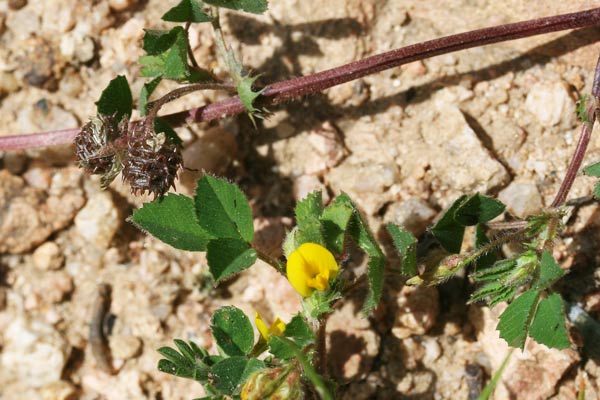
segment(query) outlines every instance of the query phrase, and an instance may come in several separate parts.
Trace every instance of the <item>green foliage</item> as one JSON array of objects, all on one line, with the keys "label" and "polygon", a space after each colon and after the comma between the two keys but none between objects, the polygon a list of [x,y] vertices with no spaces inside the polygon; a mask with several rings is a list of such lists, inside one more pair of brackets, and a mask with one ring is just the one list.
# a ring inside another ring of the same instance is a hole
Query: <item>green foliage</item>
[{"label": "green foliage", "polygon": [[151,234],[166,243],[176,248],[189,251],[205,251],[208,243],[213,237],[202,228],[198,223],[195,212],[194,203],[192,199],[182,195],[168,194],[166,197],[144,204],[142,208],[134,211],[129,220],[142,230]]},{"label": "green foliage", "polygon": [[221,352],[228,357],[239,356],[245,356],[252,350],[254,339],[254,335],[252,326],[247,316],[239,309],[235,307],[223,307],[215,312],[212,318],[211,325],[211,330],[217,344]]},{"label": "green foliage", "polygon": [[317,319],[321,317],[322,315],[331,313],[334,310],[331,308],[331,304],[342,297],[338,290],[330,290],[325,292],[323,291],[315,291],[308,297],[304,299],[303,304],[306,313],[312,318]]},{"label": "green foliage", "polygon": [[252,373],[265,368],[264,362],[254,358],[249,359],[244,357],[238,356],[224,359],[215,364],[211,369],[212,375],[213,385],[221,394],[229,396],[236,395],[240,392],[243,384]]},{"label": "green foliage", "polygon": [[281,337],[277,336],[272,337],[269,344],[270,348],[270,353],[280,360],[287,360],[293,358],[294,352],[282,338],[287,338],[296,344],[300,349],[304,349],[308,346],[314,344],[315,340],[314,334],[311,328],[303,317],[297,313],[287,325]]},{"label": "green foliage", "polygon": [[505,207],[501,202],[486,196],[480,194],[476,194],[471,196],[462,196],[458,199],[450,206],[439,220],[431,229],[432,233],[446,250],[452,253],[459,253],[463,239],[465,227],[488,222],[504,212]]},{"label": "green foliage", "polygon": [[297,228],[295,239],[295,248],[304,243],[316,243],[322,245],[324,244],[323,236],[321,230],[321,225],[320,218],[323,211],[321,192],[314,192],[309,194],[306,198],[297,203],[295,209]]},{"label": "green foliage", "polygon": [[229,238],[219,238],[209,242],[207,246],[207,260],[210,271],[215,280],[219,281],[244,270],[251,266],[256,262],[257,256],[256,251],[251,248],[249,244],[242,240]]},{"label": "green foliage", "polygon": [[200,224],[204,229],[215,237],[239,239],[249,243],[253,241],[254,232],[252,215],[250,207],[246,198],[239,188],[223,179],[216,178],[205,174],[198,182],[196,190],[195,202],[198,219]]},{"label": "green foliage", "polygon": [[346,230],[355,212],[354,208],[352,206],[348,206],[347,196],[343,195],[334,199],[323,212],[321,218],[321,224],[326,247],[338,254],[343,254],[346,235]]},{"label": "green foliage", "polygon": [[524,293],[513,301],[502,314],[497,328],[500,332],[500,337],[506,340],[510,346],[523,349],[529,326],[531,322],[538,300],[540,294],[540,290],[531,290]]},{"label": "green foliage", "polygon": [[[528,256],[522,256],[513,261],[514,269],[507,269],[508,276],[523,268],[528,268],[534,264],[538,267],[535,271],[529,271],[528,275],[537,276],[532,283],[531,288],[515,299],[502,314],[497,328],[500,332],[500,336],[504,338],[510,346],[523,348],[527,335],[531,336],[537,342],[553,348],[568,348],[569,342],[565,326],[564,306],[560,295],[554,293],[539,301],[542,291],[549,289],[554,282],[563,276],[564,272],[555,261],[549,251],[545,250],[542,254],[540,263],[531,259],[531,252],[523,253]],[[502,275],[499,280],[492,283],[499,284],[501,291],[503,286],[509,285],[510,281],[502,282]],[[500,265],[505,268],[509,263],[505,262]],[[498,275],[500,268],[496,268],[494,274]]]},{"label": "green foliage", "polygon": [[268,9],[268,4],[267,0],[204,0],[205,3],[220,7],[249,12],[249,13],[260,14],[264,13]]},{"label": "green foliage", "polygon": [[600,177],[600,162],[599,162],[588,166],[583,169],[583,172],[587,175],[596,177]]},{"label": "green foliage", "polygon": [[254,82],[259,78],[258,74],[257,76],[245,76],[240,79],[236,86],[236,89],[241,100],[247,111],[250,118],[254,125],[256,125],[255,122],[254,117],[261,117],[261,110],[257,109],[253,104],[257,97],[259,97],[265,89],[254,91],[253,86]]},{"label": "green foliage", "polygon": [[401,258],[401,272],[406,275],[413,276],[417,274],[416,255],[416,250],[417,240],[412,234],[393,224],[388,224],[386,228],[392,238],[395,247]]},{"label": "green foliage", "polygon": [[165,13],[162,17],[163,21],[178,22],[190,22],[199,23],[212,21],[213,19],[202,10],[202,4],[196,0],[183,0]]},{"label": "green foliage", "polygon": [[144,84],[141,90],[140,95],[139,101],[138,105],[141,116],[147,115],[148,111],[148,102],[150,97],[162,80],[162,76],[159,76],[154,79]]},{"label": "green foliage", "polygon": [[127,79],[123,76],[119,75],[111,81],[101,94],[100,99],[96,102],[98,114],[107,115],[116,115],[116,120],[120,122],[123,117],[129,119],[131,115],[133,104],[132,94]]},{"label": "green foliage", "polygon": [[530,328],[529,335],[536,341],[549,347],[554,348],[561,349],[569,347],[570,345],[565,325],[565,317],[563,301],[559,294],[555,293],[540,301],[536,311],[534,319]]},{"label": "green foliage", "polygon": [[158,364],[158,369],[162,372],[168,373],[176,376],[188,378],[201,382],[207,380],[212,362],[206,350],[197,346],[195,343],[191,342],[189,344],[176,338],[174,342],[180,352],[168,347],[163,347],[157,350],[166,359],[161,359]]},{"label": "green foliage", "polygon": [[580,121],[585,123],[589,122],[588,109],[588,104],[590,100],[590,96],[588,94],[584,94],[578,102],[577,100],[577,106],[576,110],[578,117]]},{"label": "green foliage", "polygon": [[148,55],[140,57],[138,61],[142,68],[140,75],[146,77],[156,77],[161,76],[167,79],[175,80],[183,82],[195,82],[213,79],[212,75],[208,71],[197,68],[191,68],[188,63],[188,55],[187,50],[189,45],[186,31],[182,27],[178,26],[168,30],[145,30],[145,34],[143,40],[143,48]]}]

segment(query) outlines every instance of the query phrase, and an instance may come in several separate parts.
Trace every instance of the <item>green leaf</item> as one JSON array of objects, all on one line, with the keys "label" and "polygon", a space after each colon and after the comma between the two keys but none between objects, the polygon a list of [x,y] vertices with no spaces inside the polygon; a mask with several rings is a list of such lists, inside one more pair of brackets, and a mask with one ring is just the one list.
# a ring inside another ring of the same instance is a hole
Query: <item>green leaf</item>
[{"label": "green leaf", "polygon": [[323,211],[321,192],[314,192],[309,194],[306,198],[297,203],[295,210],[297,226],[298,227],[295,239],[298,246],[304,243],[314,243],[322,245],[324,244],[321,228],[320,217]]},{"label": "green leaf", "polygon": [[363,313],[367,314],[378,305],[382,293],[384,278],[385,257],[368,226],[357,209],[354,214],[352,223],[350,224],[349,229],[353,238],[357,244],[369,257],[367,276],[369,284],[369,290],[368,295],[363,307]]},{"label": "green leaf", "polygon": [[551,348],[562,349],[569,347],[570,345],[565,325],[565,317],[563,301],[559,294],[555,293],[540,301],[537,309],[530,329],[529,334],[536,342],[543,344]]},{"label": "green leaf", "polygon": [[244,11],[257,14],[261,14],[265,12],[268,8],[268,4],[267,0],[204,0],[205,3],[220,7]]},{"label": "green leaf", "polygon": [[327,291],[315,291],[308,297],[303,300],[303,307],[308,315],[312,318],[319,319],[323,314],[327,314],[333,312],[331,305],[335,301],[341,298],[339,291],[333,290]]},{"label": "green leaf", "polygon": [[241,79],[236,88],[241,100],[250,116],[256,115],[260,111],[254,107],[253,103],[258,96],[264,91],[264,88],[258,91],[254,91],[252,87],[254,83],[260,76],[249,77],[251,76],[247,76],[242,78]]},{"label": "green leaf", "polygon": [[143,40],[143,47],[148,55],[140,58],[139,63],[144,67],[141,72],[141,75],[147,77],[162,75],[168,79],[181,80],[186,80],[190,74],[190,69],[187,60],[187,53],[188,39],[184,28],[178,26],[169,31],[155,30],[146,30]]},{"label": "green leaf", "polygon": [[334,200],[331,205],[324,210],[321,218],[325,234],[326,242],[333,249],[339,253],[343,251],[344,238],[346,233],[352,238],[359,248],[361,248],[369,257],[367,276],[369,284],[369,290],[368,295],[363,307],[363,311],[365,314],[369,312],[378,304],[383,286],[383,271],[385,264],[385,258],[367,224],[361,215],[358,209],[346,194],[342,194]]},{"label": "green leaf", "polygon": [[593,194],[596,199],[600,199],[600,183],[597,183],[594,188],[593,193]]},{"label": "green leaf", "polygon": [[140,229],[149,233],[164,242],[176,248],[189,251],[205,251],[207,243],[213,237],[202,228],[197,221],[194,207],[194,203],[192,199],[182,195],[178,195],[169,193],[167,196],[149,203],[145,203],[141,209],[135,210],[129,220]]},{"label": "green leaf", "polygon": [[159,76],[154,79],[144,84],[141,91],[138,105],[141,116],[146,116],[149,110],[147,108],[149,99],[152,94],[162,80],[162,76]]},{"label": "green leaf", "polygon": [[261,361],[254,358],[249,359],[239,356],[224,359],[215,364],[211,369],[211,375],[213,379],[213,383],[214,387],[227,396],[232,396],[240,392],[242,386],[252,373],[265,368],[265,364]]},{"label": "green leaf", "polygon": [[240,272],[250,267],[256,262],[257,256],[256,251],[249,246],[245,241],[239,239],[221,238],[210,241],[207,246],[207,260],[211,274],[217,282],[228,278],[235,274]]},{"label": "green leaf", "polygon": [[531,320],[534,314],[538,299],[540,294],[540,290],[529,290],[517,297],[506,309],[502,314],[497,328],[500,332],[500,337],[506,340],[510,346],[523,349]]},{"label": "green leaf", "polygon": [[227,238],[242,239],[250,244],[253,240],[254,232],[252,216],[251,210],[247,200],[244,195],[238,187],[224,179],[216,178],[205,174],[198,182],[196,190],[195,203],[198,219],[200,226],[215,237],[220,238]]},{"label": "green leaf", "polygon": [[401,272],[406,275],[413,276],[417,274],[416,255],[416,250],[417,240],[411,233],[392,223],[386,225],[387,230],[391,236],[395,247],[401,258]]},{"label": "green leaf", "polygon": [[[490,251],[478,258],[475,262],[475,270],[478,271],[489,267],[493,265],[496,261],[498,257],[497,253],[495,249],[491,249]],[[475,228],[475,248],[480,248],[490,243],[490,241],[486,234],[484,224],[477,224]]]},{"label": "green leaf", "polygon": [[478,194],[473,195],[461,202],[454,212],[454,220],[460,224],[466,226],[471,226],[480,223],[485,223],[493,219],[504,212],[505,208],[504,204],[497,200],[477,193]]},{"label": "green leaf", "polygon": [[355,211],[352,206],[350,198],[346,194],[342,194],[335,198],[324,210],[321,217],[321,222],[323,234],[326,245],[327,248],[339,254],[343,253],[347,227],[350,222],[351,218]]},{"label": "green leaf", "polygon": [[212,21],[212,18],[203,11],[201,5],[197,0],[183,0],[178,4],[169,10],[162,16],[162,20],[173,22],[192,22],[199,23]]},{"label": "green leaf", "polygon": [[538,289],[545,289],[549,288],[552,284],[565,275],[565,273],[556,262],[552,256],[549,250],[544,250],[541,258],[540,275],[532,285],[533,288]]},{"label": "green leaf", "polygon": [[454,220],[454,213],[467,198],[467,196],[462,196],[454,202],[445,212],[435,225],[431,229],[431,231],[434,236],[439,241],[443,248],[452,253],[459,253],[463,239],[465,227]]},{"label": "green leaf", "polygon": [[591,176],[600,177],[600,162],[593,164],[588,166],[583,169],[584,174]]},{"label": "green leaf", "polygon": [[493,307],[501,302],[507,302],[512,300],[517,292],[517,288],[506,286],[503,289],[494,294],[490,296],[488,303],[489,307]]},{"label": "green leaf", "polygon": [[182,352],[183,355],[179,354],[176,350],[169,347],[163,347],[157,350],[165,359],[159,360],[158,367],[159,371],[181,377],[189,378],[201,382],[206,382],[208,378],[208,366],[203,362],[202,358],[195,356],[193,349],[184,342],[180,340],[175,340],[176,345]]},{"label": "green leaf", "polygon": [[493,281],[486,284],[480,287],[472,294],[470,300],[469,298],[468,304],[470,304],[478,301],[500,292],[505,286],[501,282]]},{"label": "green leaf", "polygon": [[286,326],[282,336],[289,338],[295,342],[302,349],[306,346],[313,343],[315,339],[314,334],[311,328],[305,318],[299,313],[294,316]]},{"label": "green leaf", "polygon": [[501,260],[497,262],[491,267],[479,270],[472,275],[475,281],[481,281],[496,280],[501,278],[506,275],[515,268],[517,264],[516,260],[512,259],[506,260]]},{"label": "green leaf", "polygon": [[[314,334],[311,328],[306,321],[304,317],[299,313],[292,318],[292,319],[286,326],[282,336],[291,340],[302,350],[315,342]],[[289,346],[287,341],[281,340],[280,336],[272,336],[269,343],[270,351],[276,358],[283,360],[288,360],[294,356],[294,350]]]},{"label": "green leaf", "polygon": [[252,326],[247,316],[239,309],[232,306],[222,307],[213,314],[211,325],[212,334],[218,346],[223,353],[229,356],[242,356],[247,354],[252,350],[254,338],[254,334]]},{"label": "green leaf", "polygon": [[133,101],[131,91],[129,85],[125,76],[120,75],[110,81],[109,85],[104,89],[99,99],[96,103],[98,113],[104,115],[111,115],[116,114],[116,120],[120,121],[125,115],[128,120],[131,115],[133,105]]}]

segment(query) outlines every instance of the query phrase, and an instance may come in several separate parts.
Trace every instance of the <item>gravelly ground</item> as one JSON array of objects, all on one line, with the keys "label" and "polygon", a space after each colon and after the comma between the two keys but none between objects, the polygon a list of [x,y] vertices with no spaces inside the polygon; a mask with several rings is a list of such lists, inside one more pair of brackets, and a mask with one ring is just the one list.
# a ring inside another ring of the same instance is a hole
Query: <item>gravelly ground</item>
[{"label": "gravelly ground", "polygon": [[[280,255],[279,242],[290,225],[294,201],[319,188],[330,198],[343,190],[354,198],[380,236],[382,223],[397,222],[419,235],[459,195],[476,191],[499,196],[519,218],[540,211],[553,198],[578,136],[575,101],[590,90],[600,35],[598,27],[577,32],[553,34],[460,52],[396,68],[281,107],[255,131],[245,116],[209,124],[195,124],[177,129],[186,142],[185,161],[190,168],[225,175],[239,183],[251,200],[261,243],[270,254]],[[203,395],[199,385],[156,372],[157,348],[178,337],[213,346],[207,325],[214,309],[233,303],[251,315],[256,309],[267,319],[288,318],[300,307],[296,295],[279,276],[260,263],[221,289],[207,287],[205,255],[175,250],[135,230],[124,219],[148,198],[134,198],[119,181],[103,192],[95,177],[86,176],[74,165],[72,146],[0,153],[0,399],[189,399]],[[99,93],[116,74],[126,74],[135,95],[144,83],[136,64],[143,30],[168,27],[159,18],[175,1],[74,0],[0,1],[0,135],[78,127],[94,114]],[[373,318],[361,319],[353,302],[348,302],[328,322],[331,373],[346,384],[339,398],[463,399],[497,369],[508,350],[494,329],[501,307],[464,306],[472,286],[464,279],[455,279],[439,288],[411,288],[391,279],[382,305]],[[510,1],[466,0],[438,1],[276,0],[262,17],[228,13],[224,19],[227,37],[264,84],[321,70],[393,48],[465,30],[598,6],[598,1]],[[514,354],[495,399],[573,399],[584,380],[587,400],[600,397],[600,367],[573,348],[556,352],[531,342],[523,353]],[[600,311],[597,266],[599,216],[596,203],[579,209],[554,254],[570,272],[563,294],[597,316]],[[111,284],[114,321],[109,343],[118,374],[107,374],[92,355],[87,334],[100,282]],[[200,25],[190,35],[197,60],[221,74],[210,30]],[[219,98],[213,94],[190,95],[165,108],[166,112],[192,107]],[[186,170],[177,188],[190,195],[199,173]],[[579,177],[571,196],[589,195],[595,180]],[[600,155],[600,140],[596,131],[586,160],[595,161]],[[360,266],[365,261],[358,256],[349,262]],[[158,90],[164,94],[174,86],[163,85]]]}]

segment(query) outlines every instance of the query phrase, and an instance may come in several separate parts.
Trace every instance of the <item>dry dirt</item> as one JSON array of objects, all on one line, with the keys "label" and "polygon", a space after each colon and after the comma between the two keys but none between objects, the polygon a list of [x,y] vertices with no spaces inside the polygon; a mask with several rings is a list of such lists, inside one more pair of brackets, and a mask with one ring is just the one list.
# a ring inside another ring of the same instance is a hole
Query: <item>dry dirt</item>
[{"label": "dry dirt", "polygon": [[[406,65],[271,110],[275,113],[255,130],[245,116],[177,129],[186,143],[185,162],[188,167],[226,176],[239,183],[252,203],[260,244],[277,257],[285,230],[292,225],[294,201],[319,188],[330,198],[344,190],[357,202],[384,243],[382,223],[399,222],[418,235],[459,195],[478,191],[501,198],[518,218],[538,212],[551,202],[580,133],[574,103],[590,90],[600,35],[598,27],[581,31],[557,33],[469,50]],[[288,319],[300,307],[296,293],[275,273],[260,263],[220,289],[210,287],[204,254],[180,252],[136,230],[125,219],[148,198],[134,198],[119,181],[103,192],[96,177],[87,176],[75,166],[72,146],[0,153],[0,399],[190,399],[203,396],[199,384],[157,372],[158,348],[180,337],[214,349],[208,326],[213,310],[232,303],[252,315],[256,309],[267,319]],[[125,73],[136,95],[144,82],[137,62],[143,30],[169,27],[159,17],[177,1],[95,0],[0,1],[0,136],[76,127],[95,114],[95,102],[110,79]],[[406,288],[401,281],[389,280],[383,303],[372,318],[361,319],[357,305],[349,301],[329,321],[330,372],[345,384],[338,394],[340,399],[466,399],[478,393],[509,351],[494,329],[502,307],[464,306],[473,287],[466,278],[456,278],[438,288]],[[314,72],[405,45],[466,30],[599,6],[599,1],[383,0],[273,0],[265,16],[225,13],[225,33],[248,67],[261,74],[263,84]],[[494,399],[574,399],[584,381],[586,400],[600,397],[600,367],[575,348],[555,352],[532,342],[513,356]],[[597,265],[600,215],[594,202],[575,213],[554,255],[570,272],[563,294],[597,316],[600,311]],[[112,286],[110,348],[118,374],[107,374],[91,351],[87,333],[101,282]],[[199,63],[222,75],[209,27],[197,26],[191,30],[191,41]],[[190,95],[166,107],[166,112],[189,108],[221,98],[220,94]],[[579,176],[570,197],[589,196],[595,181]],[[191,194],[198,172],[185,171],[177,188]],[[586,161],[592,162],[600,157],[600,136],[596,129]],[[348,261],[360,267],[365,260],[357,254]],[[164,94],[175,85],[163,84],[158,90]]]}]

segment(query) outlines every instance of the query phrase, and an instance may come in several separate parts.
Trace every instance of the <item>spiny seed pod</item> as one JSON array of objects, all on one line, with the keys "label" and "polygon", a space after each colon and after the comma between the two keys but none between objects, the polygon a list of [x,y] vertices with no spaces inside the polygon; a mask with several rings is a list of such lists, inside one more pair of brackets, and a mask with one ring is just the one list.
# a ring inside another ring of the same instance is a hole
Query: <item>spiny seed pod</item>
[{"label": "spiny seed pod", "polygon": [[155,198],[164,195],[174,184],[179,169],[182,165],[183,160],[180,147],[162,133],[155,133],[144,124],[140,124],[132,129],[127,139],[127,155],[123,162],[122,176],[124,181],[128,181],[133,194],[153,193]]},{"label": "spiny seed pod", "polygon": [[116,116],[98,114],[98,116],[93,118],[86,124],[82,128],[75,139],[76,151],[76,155],[80,166],[87,170],[90,174],[105,174],[111,169],[115,151],[112,145],[113,141],[120,136],[126,134],[127,125],[127,121],[117,122]]}]

